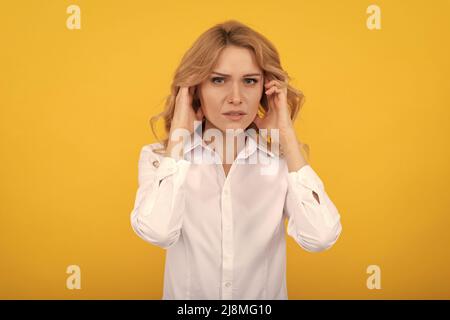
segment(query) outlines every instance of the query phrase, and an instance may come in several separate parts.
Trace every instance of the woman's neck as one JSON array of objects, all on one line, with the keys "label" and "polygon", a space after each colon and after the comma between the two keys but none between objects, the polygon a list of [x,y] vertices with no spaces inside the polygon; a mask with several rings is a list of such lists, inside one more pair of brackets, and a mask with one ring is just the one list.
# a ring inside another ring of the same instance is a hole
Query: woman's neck
[{"label": "woman's neck", "polygon": [[[220,131],[222,135],[223,148],[222,153],[222,162],[224,163],[223,157],[226,155],[227,148],[232,148],[234,145],[234,149],[232,153],[233,157],[233,162],[235,158],[236,159],[237,155],[244,146],[238,146],[238,141],[240,134],[234,136],[234,142],[232,146],[229,142],[227,145],[227,137],[226,133],[215,126],[210,122],[207,120],[205,120],[205,124],[203,134],[209,129],[216,129]],[[221,146],[216,146],[219,147]],[[239,149],[237,148],[240,147]]]}]

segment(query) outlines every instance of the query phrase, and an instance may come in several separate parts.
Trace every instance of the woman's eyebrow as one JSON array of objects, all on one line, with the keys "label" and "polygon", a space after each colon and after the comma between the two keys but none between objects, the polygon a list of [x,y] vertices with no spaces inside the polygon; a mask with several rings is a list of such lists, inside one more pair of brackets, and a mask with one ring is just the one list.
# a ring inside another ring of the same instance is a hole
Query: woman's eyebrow
[{"label": "woman's eyebrow", "polygon": [[[254,76],[262,76],[261,73],[249,73],[251,74],[247,74],[243,75],[243,77]],[[221,73],[214,71],[211,73],[219,75],[226,77],[230,77],[230,75]]]}]

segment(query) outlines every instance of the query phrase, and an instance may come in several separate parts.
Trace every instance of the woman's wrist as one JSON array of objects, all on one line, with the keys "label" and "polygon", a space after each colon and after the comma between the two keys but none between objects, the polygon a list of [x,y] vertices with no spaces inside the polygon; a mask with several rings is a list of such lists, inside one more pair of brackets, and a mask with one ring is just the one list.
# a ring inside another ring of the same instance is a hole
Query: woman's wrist
[{"label": "woman's wrist", "polygon": [[302,167],[308,163],[302,154],[300,148],[295,132],[292,128],[292,130],[287,130],[284,132],[280,132],[280,146],[283,152],[283,154],[286,159],[287,164],[289,172],[298,171]]},{"label": "woman's wrist", "polygon": [[169,135],[169,138],[168,143],[166,149],[165,156],[175,158],[173,159],[178,160],[182,158],[184,153],[183,148],[184,144],[179,140],[183,141],[184,139],[181,137],[176,138],[172,135],[172,131]]}]

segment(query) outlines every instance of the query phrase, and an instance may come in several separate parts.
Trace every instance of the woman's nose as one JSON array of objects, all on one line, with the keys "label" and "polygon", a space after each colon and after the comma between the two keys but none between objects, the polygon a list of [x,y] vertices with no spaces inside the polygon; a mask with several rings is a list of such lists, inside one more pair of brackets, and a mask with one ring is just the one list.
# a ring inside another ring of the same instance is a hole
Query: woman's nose
[{"label": "woman's nose", "polygon": [[229,102],[235,104],[240,104],[241,102],[241,94],[239,86],[239,84],[233,84],[232,90],[231,91],[231,95],[229,98]]}]

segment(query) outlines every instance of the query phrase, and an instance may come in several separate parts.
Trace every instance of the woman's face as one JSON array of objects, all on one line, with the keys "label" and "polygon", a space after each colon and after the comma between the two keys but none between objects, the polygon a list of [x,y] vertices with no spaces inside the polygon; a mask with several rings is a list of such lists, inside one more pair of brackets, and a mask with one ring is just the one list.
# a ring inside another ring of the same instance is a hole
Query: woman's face
[{"label": "woman's face", "polygon": [[[228,46],[222,51],[214,68],[208,78],[198,85],[198,94],[206,121],[207,128],[217,128],[223,132],[227,129],[245,129],[252,123],[256,116],[262,95],[264,82],[263,73],[257,64],[253,53],[250,49],[233,46]],[[245,113],[241,116],[226,116],[230,112],[238,112]]]}]

